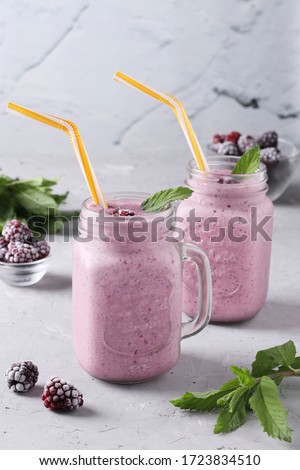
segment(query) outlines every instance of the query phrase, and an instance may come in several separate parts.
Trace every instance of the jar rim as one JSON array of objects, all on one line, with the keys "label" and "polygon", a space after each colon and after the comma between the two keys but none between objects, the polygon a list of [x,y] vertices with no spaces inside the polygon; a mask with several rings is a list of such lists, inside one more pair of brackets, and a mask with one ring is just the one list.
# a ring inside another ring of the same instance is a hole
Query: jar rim
[{"label": "jar rim", "polygon": [[[105,194],[107,201],[127,200],[141,201],[141,202],[151,196],[151,194],[146,192],[124,191],[116,191],[114,192],[110,192]],[[171,216],[174,211],[172,203],[168,203],[162,211],[157,211],[149,213],[145,212],[141,214],[130,217],[127,219],[125,218],[124,222],[137,218],[144,218],[149,220],[153,219],[158,216],[162,217],[165,219]],[[99,211],[96,212],[90,209],[90,206],[93,202],[91,196],[83,201],[81,208],[82,211],[87,211],[90,216],[98,215]],[[112,216],[112,222],[117,219],[111,214],[107,214],[107,216]],[[99,210],[103,209],[100,205]]]},{"label": "jar rim", "polygon": [[259,183],[266,182],[268,177],[265,163],[260,162],[259,166],[255,173],[249,174],[233,174],[235,175],[228,174],[228,170],[232,170],[235,165],[240,158],[239,156],[212,155],[207,157],[208,162],[211,170],[217,170],[215,171],[204,171],[199,169],[195,160],[193,159],[188,162],[187,169],[191,176],[195,176],[206,182],[219,182],[220,178],[226,178],[230,177],[241,184],[237,185],[239,186],[251,185]]}]

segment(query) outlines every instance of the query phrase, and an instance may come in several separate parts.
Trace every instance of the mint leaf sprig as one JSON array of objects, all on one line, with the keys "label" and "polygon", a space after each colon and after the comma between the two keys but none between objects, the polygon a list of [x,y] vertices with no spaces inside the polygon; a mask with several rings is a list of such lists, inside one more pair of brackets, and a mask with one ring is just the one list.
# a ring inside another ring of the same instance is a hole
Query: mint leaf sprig
[{"label": "mint leaf sprig", "polygon": [[288,342],[265,350],[258,351],[256,358],[252,365],[252,370],[235,366],[230,367],[231,372],[238,377],[224,384],[217,390],[202,393],[194,392],[187,392],[179,398],[171,401],[173,405],[184,410],[204,411],[221,410],[214,428],[214,433],[220,433],[231,432],[245,423],[249,409],[253,411],[261,423],[265,432],[270,436],[291,443],[291,431],[287,422],[287,412],[280,401],[278,387],[282,380],[287,377],[300,376],[300,357],[296,357],[296,349],[293,340]]},{"label": "mint leaf sprig", "polygon": [[251,148],[243,154],[236,164],[232,170],[231,174],[251,174],[255,173],[259,166],[260,162],[260,148],[261,147],[258,146]]},{"label": "mint leaf sprig", "polygon": [[165,208],[167,204],[180,200],[183,200],[191,196],[193,192],[190,188],[180,186],[180,187],[163,190],[156,193],[148,198],[142,202],[141,207],[143,211],[148,213],[161,211]]},{"label": "mint leaf sprig", "polygon": [[[59,230],[61,224],[58,224],[57,217],[61,215],[65,217],[70,218],[78,213],[61,212],[60,205],[66,201],[69,192],[61,194],[54,194],[53,188],[57,183],[56,179],[52,180],[41,177],[35,177],[28,179],[14,179],[4,175],[0,174],[0,232],[6,222],[10,219],[16,218],[26,223],[33,216],[35,216],[35,222],[40,222],[44,228],[53,233]],[[36,227],[30,227],[36,232],[38,231]]]}]

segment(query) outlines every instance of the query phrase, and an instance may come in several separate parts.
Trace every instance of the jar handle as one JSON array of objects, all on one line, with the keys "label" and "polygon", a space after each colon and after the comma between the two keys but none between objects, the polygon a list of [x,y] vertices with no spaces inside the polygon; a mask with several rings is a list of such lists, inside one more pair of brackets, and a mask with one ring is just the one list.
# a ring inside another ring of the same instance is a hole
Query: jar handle
[{"label": "jar handle", "polygon": [[200,332],[207,325],[211,318],[212,298],[212,287],[210,263],[207,256],[202,249],[191,244],[183,243],[181,245],[181,256],[183,262],[189,261],[194,263],[197,274],[197,278],[198,298],[196,314],[192,320],[186,322],[182,322],[181,331],[181,339],[187,338]]}]

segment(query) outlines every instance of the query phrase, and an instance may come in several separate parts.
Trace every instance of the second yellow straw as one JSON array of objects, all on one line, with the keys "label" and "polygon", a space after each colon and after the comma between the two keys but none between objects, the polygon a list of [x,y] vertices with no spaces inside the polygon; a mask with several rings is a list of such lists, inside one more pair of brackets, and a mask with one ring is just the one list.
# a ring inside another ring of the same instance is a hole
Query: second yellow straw
[{"label": "second yellow straw", "polygon": [[114,80],[131,87],[137,89],[142,92],[163,103],[167,104],[174,112],[178,120],[185,137],[200,170],[205,171],[209,171],[209,167],[207,161],[199,143],[193,128],[185,110],[181,102],[171,95],[143,84],[119,71],[117,71],[114,77]]}]

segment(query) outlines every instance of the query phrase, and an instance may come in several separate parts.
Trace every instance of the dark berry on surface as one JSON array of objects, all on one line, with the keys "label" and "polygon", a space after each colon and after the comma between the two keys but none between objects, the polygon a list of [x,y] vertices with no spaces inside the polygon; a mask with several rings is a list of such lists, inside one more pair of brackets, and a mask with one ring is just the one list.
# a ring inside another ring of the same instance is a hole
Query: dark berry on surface
[{"label": "dark berry on surface", "polygon": [[236,131],[232,131],[232,132],[226,135],[225,138],[225,142],[230,141],[228,142],[232,142],[237,145],[238,140],[241,135],[240,133]]},{"label": "dark berry on surface", "polygon": [[7,370],[5,375],[8,387],[11,391],[16,392],[26,392],[32,388],[36,383],[38,379],[39,372],[37,366],[30,361],[21,362],[13,363],[9,369]]},{"label": "dark berry on surface", "polygon": [[126,209],[122,209],[116,208],[118,209],[114,209],[113,214],[113,215],[126,216],[133,216],[135,215],[134,211],[133,211]]},{"label": "dark berry on surface", "polygon": [[267,148],[261,149],[260,155],[261,157],[261,161],[267,165],[267,164],[275,162],[279,160],[280,156],[281,155],[279,150],[277,148],[273,147],[271,147]]},{"label": "dark berry on surface", "polygon": [[262,134],[257,138],[258,145],[259,145],[261,149],[273,147],[277,147],[278,143],[278,134],[274,131],[270,131]]},{"label": "dark berry on surface", "polygon": [[249,135],[241,135],[238,140],[238,146],[241,154],[243,154],[251,148],[252,148],[258,145],[257,141],[251,136]]},{"label": "dark berry on surface", "polygon": [[42,393],[42,398],[45,407],[54,410],[72,410],[77,409],[82,406],[84,402],[82,394],[78,391],[76,387],[69,382],[62,380],[56,376],[52,376],[49,382],[45,385],[43,395]]},{"label": "dark berry on surface", "polygon": [[240,154],[239,150],[237,145],[232,142],[228,141],[221,144],[220,145],[218,149],[218,153],[222,155],[229,155],[236,156]]},{"label": "dark berry on surface", "polygon": [[30,229],[24,224],[18,220],[14,219],[10,221],[3,227],[2,234],[4,238],[7,242],[24,242],[30,237],[32,233]]},{"label": "dark berry on surface", "polygon": [[219,185],[220,184],[228,184],[230,185],[235,184],[239,184],[239,182],[234,179],[230,177],[223,177],[218,180]]}]

